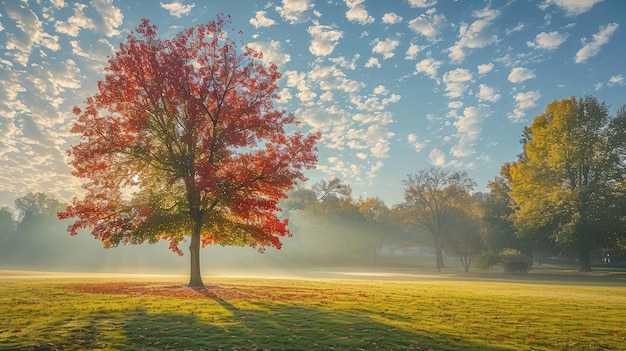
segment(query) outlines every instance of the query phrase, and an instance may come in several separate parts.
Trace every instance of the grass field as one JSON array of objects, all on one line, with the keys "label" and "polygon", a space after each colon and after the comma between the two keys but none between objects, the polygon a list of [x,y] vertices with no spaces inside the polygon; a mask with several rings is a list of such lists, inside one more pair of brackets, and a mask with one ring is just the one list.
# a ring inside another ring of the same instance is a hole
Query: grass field
[{"label": "grass field", "polygon": [[295,279],[205,277],[206,291],[184,288],[185,277],[172,276],[90,275],[0,271],[0,350],[458,350],[617,350],[626,348],[626,272],[606,271],[587,274],[535,270],[525,276],[513,276],[497,273],[467,275],[457,274],[408,274],[387,276],[362,274],[360,278],[345,274],[343,279]]}]

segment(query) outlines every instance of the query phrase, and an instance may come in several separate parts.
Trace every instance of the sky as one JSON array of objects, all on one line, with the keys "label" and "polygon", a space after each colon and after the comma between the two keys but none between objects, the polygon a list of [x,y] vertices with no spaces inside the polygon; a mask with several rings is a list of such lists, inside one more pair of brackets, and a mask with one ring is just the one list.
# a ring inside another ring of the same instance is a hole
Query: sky
[{"label": "sky", "polygon": [[454,171],[466,171],[477,184],[476,190],[483,192],[505,162],[515,161],[522,148],[519,142],[523,129],[553,101],[590,94],[610,105],[612,114],[626,102],[626,2],[618,0],[461,1],[443,0],[330,0],[219,1],[181,0],[147,1],[89,0],[0,0],[0,121],[0,205],[13,206],[14,200],[32,191],[49,193],[66,202],[81,193],[79,180],[72,177],[65,151],[79,139],[69,131],[76,118],[71,109],[96,92],[97,81],[103,78],[108,58],[143,17],[159,27],[159,36],[169,39],[184,28],[216,19],[219,13],[231,16],[233,30],[242,31],[243,42],[264,53],[264,59],[276,63],[283,75],[278,106],[296,114],[304,131],[322,131],[317,169],[308,173],[311,183],[337,176],[352,187],[354,196],[378,196],[390,205],[403,201],[403,180],[418,171],[435,165]]}]

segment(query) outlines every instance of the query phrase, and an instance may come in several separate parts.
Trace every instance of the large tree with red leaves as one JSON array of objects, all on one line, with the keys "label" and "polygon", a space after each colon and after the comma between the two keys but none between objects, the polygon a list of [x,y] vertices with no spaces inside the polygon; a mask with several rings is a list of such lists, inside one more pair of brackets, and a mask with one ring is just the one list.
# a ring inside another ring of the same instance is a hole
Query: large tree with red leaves
[{"label": "large tree with red leaves", "polygon": [[200,271],[200,248],[211,244],[281,248],[280,238],[290,235],[286,221],[277,216],[278,202],[296,182],[305,180],[303,172],[316,164],[315,146],[320,134],[304,134],[298,131],[298,122],[294,115],[274,106],[281,74],[274,64],[264,64],[261,54],[235,40],[228,17],[218,16],[217,20],[182,31],[171,39],[157,38],[157,27],[145,20],[131,32],[108,63],[104,80],[99,81],[97,94],[87,99],[83,108],[73,108],[78,120],[71,131],[81,135],[81,141],[69,150],[74,176],[86,179],[84,198],[75,198],[59,218],[78,218],[68,229],[73,236],[81,229],[87,229],[107,247],[165,240],[170,242],[170,248],[182,256],[178,245],[190,238],[190,287],[203,287]]}]

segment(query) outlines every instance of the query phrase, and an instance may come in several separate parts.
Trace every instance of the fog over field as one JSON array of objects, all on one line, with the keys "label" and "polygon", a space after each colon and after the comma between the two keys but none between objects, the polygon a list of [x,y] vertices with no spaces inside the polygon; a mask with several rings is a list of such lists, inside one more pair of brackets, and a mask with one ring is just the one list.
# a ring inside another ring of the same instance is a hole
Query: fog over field
[{"label": "fog over field", "polygon": [[[154,244],[126,245],[105,249],[102,243],[84,231],[73,237],[65,230],[71,221],[59,221],[50,217],[41,224],[35,225],[30,230],[21,232],[19,239],[14,237],[3,240],[0,246],[0,269],[70,272],[96,272],[158,274],[177,274],[186,275],[189,271],[188,243],[183,243],[180,247],[184,254],[182,257],[169,250],[167,241]],[[262,253],[254,247],[237,247],[207,246],[201,250],[201,263],[202,273],[206,275],[273,275],[285,276],[320,273],[331,268],[341,270],[362,269],[388,265],[390,262],[383,257],[376,258],[358,248],[359,235],[364,236],[357,231],[363,228],[361,223],[334,226],[331,230],[317,231],[306,231],[295,229],[291,237],[282,238],[283,247],[279,250],[269,247]],[[401,260],[401,266],[408,268],[418,268],[421,262],[426,262],[434,267],[434,257],[405,257]]]}]

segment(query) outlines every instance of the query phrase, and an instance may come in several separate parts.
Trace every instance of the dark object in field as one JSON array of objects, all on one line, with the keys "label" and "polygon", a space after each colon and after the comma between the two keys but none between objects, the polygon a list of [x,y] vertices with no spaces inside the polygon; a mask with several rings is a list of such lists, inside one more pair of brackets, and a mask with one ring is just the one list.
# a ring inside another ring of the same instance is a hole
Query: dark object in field
[{"label": "dark object in field", "polygon": [[529,266],[528,262],[520,261],[513,261],[511,262],[505,262],[504,265],[504,269],[506,273],[522,274],[526,274],[529,268]]}]

